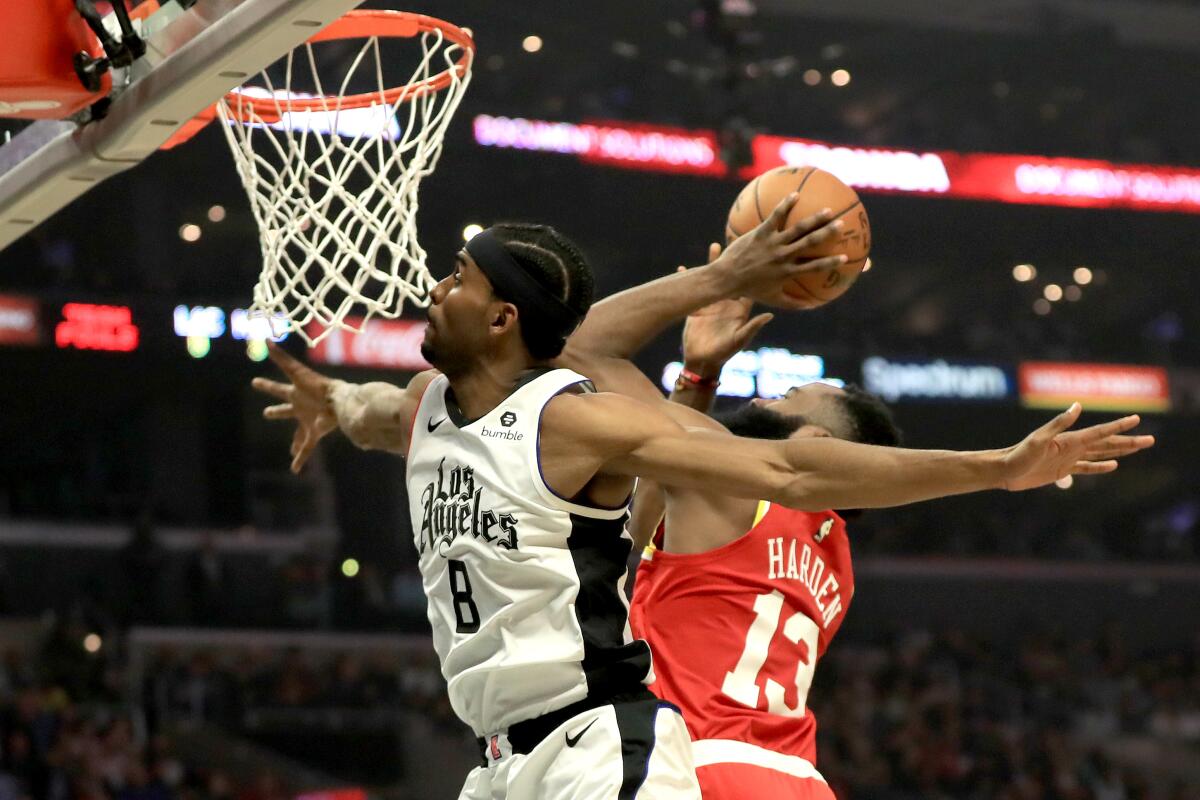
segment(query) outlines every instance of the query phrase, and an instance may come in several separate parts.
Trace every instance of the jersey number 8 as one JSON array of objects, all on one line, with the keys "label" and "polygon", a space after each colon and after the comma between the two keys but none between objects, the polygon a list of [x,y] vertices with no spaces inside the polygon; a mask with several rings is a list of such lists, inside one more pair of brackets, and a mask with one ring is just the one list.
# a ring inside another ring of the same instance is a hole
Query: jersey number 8
[{"label": "jersey number 8", "polygon": [[472,598],[472,588],[466,566],[461,560],[448,559],[450,586],[456,620],[456,632],[461,633],[474,633],[478,631],[480,626],[480,618],[478,609]]}]

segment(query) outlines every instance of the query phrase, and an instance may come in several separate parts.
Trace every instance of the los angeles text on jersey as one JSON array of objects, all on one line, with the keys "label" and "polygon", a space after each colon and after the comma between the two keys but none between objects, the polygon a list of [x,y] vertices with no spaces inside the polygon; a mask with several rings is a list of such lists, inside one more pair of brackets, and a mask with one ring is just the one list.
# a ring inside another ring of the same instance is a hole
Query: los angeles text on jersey
[{"label": "los angeles text on jersey", "polygon": [[452,466],[447,475],[444,457],[438,464],[436,480],[429,483],[422,491],[423,514],[418,539],[418,551],[423,554],[427,548],[444,556],[451,543],[460,536],[471,535],[510,550],[518,549],[517,519],[510,513],[496,514],[493,510],[481,508],[482,488],[476,486],[473,468],[463,465]]},{"label": "los angeles text on jersey", "polygon": [[835,575],[826,568],[826,564],[820,553],[812,548],[809,543],[782,537],[767,538],[769,567],[768,580],[788,579],[801,581],[811,594],[821,618],[822,627],[828,628],[831,623],[843,609],[839,583]]}]

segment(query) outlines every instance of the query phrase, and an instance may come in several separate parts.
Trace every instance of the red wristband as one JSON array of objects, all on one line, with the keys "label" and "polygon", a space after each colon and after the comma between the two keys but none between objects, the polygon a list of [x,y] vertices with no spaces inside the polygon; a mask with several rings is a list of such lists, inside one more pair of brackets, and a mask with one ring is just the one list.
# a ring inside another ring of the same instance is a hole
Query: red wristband
[{"label": "red wristband", "polygon": [[707,378],[700,375],[684,367],[680,371],[678,380],[699,389],[715,389],[720,385],[719,376]]}]

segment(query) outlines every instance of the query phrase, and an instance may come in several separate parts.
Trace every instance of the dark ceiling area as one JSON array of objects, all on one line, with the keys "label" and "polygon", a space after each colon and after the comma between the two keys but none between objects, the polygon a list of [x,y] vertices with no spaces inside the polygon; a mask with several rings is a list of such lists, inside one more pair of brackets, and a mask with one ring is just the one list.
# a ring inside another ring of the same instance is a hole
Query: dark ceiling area
[{"label": "dark ceiling area", "polygon": [[[725,158],[745,157],[736,144],[760,132],[860,146],[1090,158],[1116,162],[1200,167],[1200,37],[1189,43],[1160,25],[1130,26],[1129,15],[1171,19],[1179,32],[1200,21],[1200,3],[1144,2],[1102,3],[1111,20],[1071,0],[1030,4],[997,3],[993,13],[973,2],[935,14],[919,2],[910,21],[890,4],[847,2],[836,7],[748,0],[584,3],[455,1],[407,6],[473,29],[479,46],[472,83],[451,125],[437,170],[421,184],[418,228],[435,277],[448,270],[467,225],[519,219],[552,223],[578,242],[593,264],[601,296],[703,260],[707,244],[722,237],[725,215],[743,180],[613,169],[560,154],[482,147],[472,136],[472,119],[479,114],[570,122],[623,121],[727,132]],[[850,377],[868,356],[1013,364],[1025,360],[1150,364],[1185,371],[1200,367],[1200,305],[1194,273],[1200,266],[1200,215],[1021,205],[863,192],[874,232],[873,266],[847,295],[816,312],[782,315],[763,332],[761,344],[820,354]],[[157,154],[74,203],[0,254],[0,290],[33,294],[51,301],[133,302],[161,308],[164,321],[175,304],[245,307],[261,263],[256,228],[221,131],[211,126],[185,146]],[[919,446],[991,445],[1023,430],[1036,414],[1013,408],[981,416],[973,409],[907,406],[901,420]],[[1147,470],[1131,498],[1192,492],[1184,474]],[[1081,265],[1095,277],[1075,298],[1034,309],[1049,282],[1068,285]],[[679,357],[676,332],[652,346],[639,363],[657,379],[666,361]],[[204,373],[231,397],[244,395],[245,365],[235,371]],[[1018,283],[1012,273],[1016,264],[1035,264],[1038,280]],[[204,235],[195,243],[181,240],[181,225],[200,222]],[[204,219],[214,203],[229,211],[220,224]],[[43,366],[31,362],[12,374],[35,375]],[[527,36],[541,37],[536,53],[522,47]],[[1186,418],[1170,416],[1158,420],[1188,429]],[[136,371],[127,376],[133,386],[153,379]],[[844,86],[831,82],[837,69],[849,74]],[[180,375],[188,361],[163,368]],[[1186,435],[1173,446],[1188,450]]]},{"label": "dark ceiling area", "polygon": [[[473,81],[450,129],[440,168],[422,185],[420,229],[436,274],[459,244],[463,225],[515,218],[549,220],[579,240],[595,262],[602,290],[615,290],[701,257],[707,241],[720,237],[721,220],[741,181],[633,173],[580,164],[567,156],[480,148],[471,138],[471,120],[477,113],[566,121],[617,120],[730,131],[732,140],[763,131],[857,145],[1086,157],[1136,163],[1200,165],[1200,48],[1122,42],[1121,29],[1072,16],[1070,2],[1030,4],[1026,23],[1017,32],[981,30],[948,12],[937,27],[884,19],[805,15],[806,4],[731,2],[491,3],[428,3],[415,8],[473,29],[479,46]],[[1200,250],[1200,228],[1194,215],[1069,209],[872,195],[865,199],[876,231],[875,267],[849,297],[821,312],[821,329],[838,331],[837,341],[870,349],[880,339],[908,351],[1007,356],[1015,353],[1136,360],[1197,361],[1193,332],[1200,326],[1192,276]],[[246,296],[257,269],[256,235],[220,132],[210,128],[185,147],[158,155],[79,201],[0,256],[3,283],[14,288],[185,295],[188,301]],[[1098,279],[1077,304],[1060,303],[1045,317],[1031,312],[1042,283],[1015,284],[1010,271],[1018,263],[1034,263],[1045,281],[1066,279],[1079,264],[1097,271]],[[180,242],[176,231],[214,202],[231,208],[229,219],[195,244]],[[1149,11],[1165,7],[1200,18],[1197,4],[1148,3]],[[849,72],[849,84],[834,87],[829,76],[835,69]],[[521,48],[530,34],[544,42],[535,54]],[[805,72],[820,72],[816,86],[805,83]],[[105,233],[80,237],[83,227]]]}]

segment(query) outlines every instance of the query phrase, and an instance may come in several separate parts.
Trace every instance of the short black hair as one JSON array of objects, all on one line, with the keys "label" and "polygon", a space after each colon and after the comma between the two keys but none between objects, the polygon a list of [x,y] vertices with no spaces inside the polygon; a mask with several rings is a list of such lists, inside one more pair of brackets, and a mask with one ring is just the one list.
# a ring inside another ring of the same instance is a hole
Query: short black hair
[{"label": "short black hair", "polygon": [[[899,446],[904,436],[896,424],[891,411],[879,397],[866,391],[854,384],[848,384],[843,387],[843,392],[833,398],[839,404],[847,426],[846,439],[863,444],[886,446]],[[864,512],[862,509],[837,509],[839,515],[848,520],[861,518]]]},{"label": "short black hair", "polygon": [[[490,230],[522,268],[567,305],[582,320],[592,304],[594,291],[594,278],[587,260],[577,245],[559,231],[548,225],[510,222],[493,225]],[[538,360],[550,359],[560,355],[571,332],[555,330],[539,309],[523,307],[517,303],[522,338],[531,355]],[[497,296],[509,300],[498,290]]]},{"label": "short black hair", "polygon": [[836,396],[850,429],[847,438],[857,443],[885,446],[900,446],[903,436],[896,423],[891,411],[879,397],[866,391],[854,384],[846,384],[843,393]]}]

